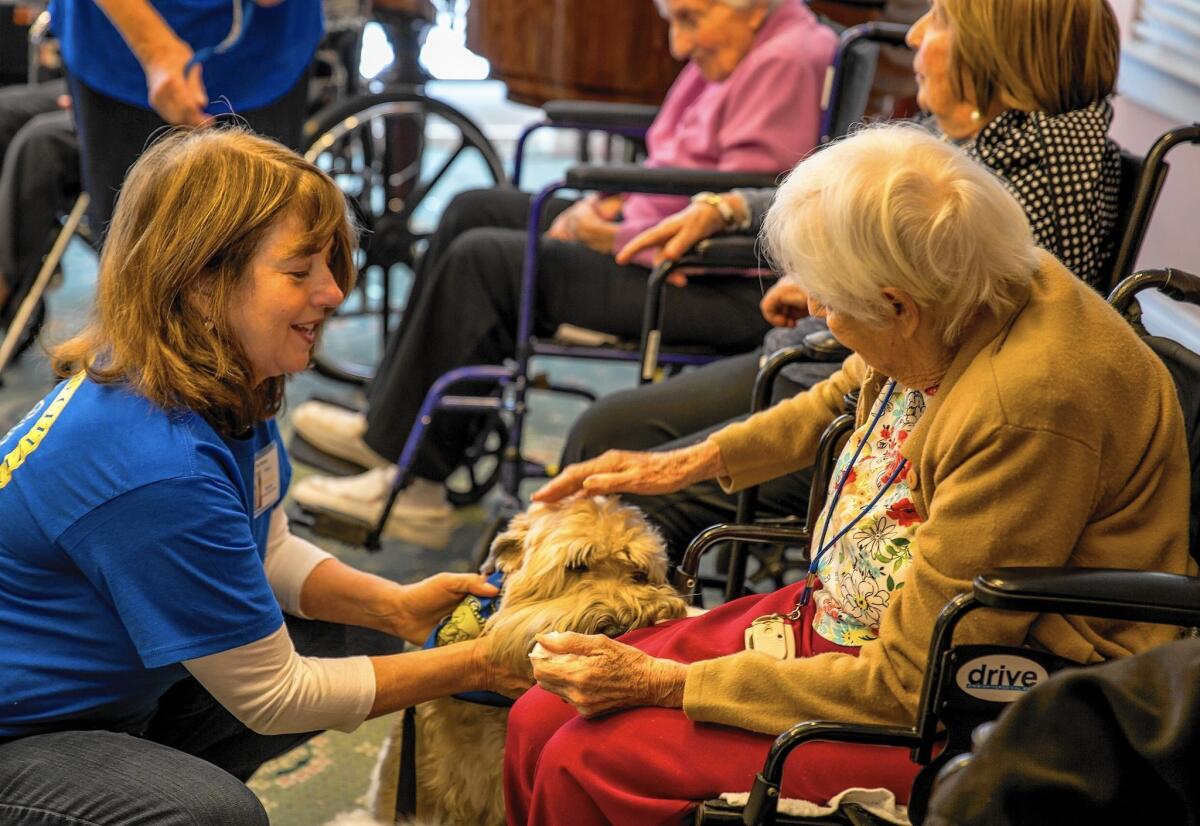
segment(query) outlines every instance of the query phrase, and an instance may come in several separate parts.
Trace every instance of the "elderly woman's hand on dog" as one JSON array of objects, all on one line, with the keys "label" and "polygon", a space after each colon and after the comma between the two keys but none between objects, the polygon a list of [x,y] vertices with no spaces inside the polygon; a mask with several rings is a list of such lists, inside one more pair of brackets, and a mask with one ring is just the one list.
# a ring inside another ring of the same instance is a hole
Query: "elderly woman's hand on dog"
[{"label": "elderly woman's hand on dog", "polygon": [[538,502],[553,502],[580,492],[588,496],[622,493],[657,495],[675,492],[697,482],[723,474],[725,470],[716,442],[705,441],[689,447],[665,452],[640,452],[611,450],[593,459],[566,467],[553,479],[533,494],[532,499]]},{"label": "elderly woman's hand on dog", "polygon": [[621,709],[642,706],[681,708],[687,669],[686,665],[670,660],[655,658],[633,647],[604,636],[564,632],[539,635],[537,641],[548,656],[531,657],[534,676],[541,688],[554,694],[572,705],[585,718]]}]

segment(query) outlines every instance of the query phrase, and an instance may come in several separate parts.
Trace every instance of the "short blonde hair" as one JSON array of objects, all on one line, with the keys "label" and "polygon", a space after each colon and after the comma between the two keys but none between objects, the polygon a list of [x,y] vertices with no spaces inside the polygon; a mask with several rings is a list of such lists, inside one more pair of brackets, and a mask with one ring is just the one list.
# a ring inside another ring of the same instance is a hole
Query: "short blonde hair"
[{"label": "short blonde hair", "polygon": [[236,127],[170,131],[144,152],[125,178],[100,261],[96,299],[90,322],[81,333],[53,350],[55,369],[63,376],[84,369],[97,383],[123,382],[164,409],[185,408],[199,413],[223,433],[239,433],[275,413],[282,403],[284,379],[280,376],[255,384],[253,371],[229,320],[231,307],[250,276],[252,259],[272,227],[286,216],[296,215],[307,230],[296,253],[312,255],[332,239],[330,267],[338,287],[347,292],[356,280],[353,255],[356,239],[343,194],[328,176],[284,146]]},{"label": "short blonde hair", "polygon": [[1024,211],[996,177],[960,150],[913,125],[895,124],[865,128],[801,162],[784,180],[765,219],[763,233],[767,253],[782,271],[792,274],[812,297],[834,310],[860,319],[881,320],[891,309],[881,293],[885,286],[904,290],[930,315],[947,345],[956,345],[966,324],[983,308],[1000,311],[1013,304],[1019,291],[1029,283],[1038,265],[1036,245]]},{"label": "short blonde hair", "polygon": [[1003,108],[1057,114],[1078,109],[1110,95],[1115,87],[1120,50],[1118,22],[1107,0],[940,0],[954,35],[950,55],[950,77],[961,100],[970,100],[980,112],[987,112],[997,100]]}]

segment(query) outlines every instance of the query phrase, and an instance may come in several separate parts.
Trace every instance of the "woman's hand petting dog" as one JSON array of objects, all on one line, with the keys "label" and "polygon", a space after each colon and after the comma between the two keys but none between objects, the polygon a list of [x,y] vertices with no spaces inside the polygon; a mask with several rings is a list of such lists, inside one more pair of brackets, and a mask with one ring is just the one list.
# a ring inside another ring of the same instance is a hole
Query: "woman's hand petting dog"
[{"label": "woman's hand petting dog", "polygon": [[611,450],[593,459],[569,466],[532,495],[535,502],[554,502],[581,491],[588,496],[622,493],[657,495],[675,492],[690,485],[722,474],[725,470],[716,442],[705,441],[693,446],[665,452],[639,452]]},{"label": "woman's hand petting dog", "polygon": [[499,590],[487,582],[485,576],[476,574],[440,573],[419,582],[400,586],[392,592],[391,603],[385,610],[388,614],[387,624],[392,634],[416,645],[422,645],[438,623],[445,617],[469,594],[484,597],[495,597]]},{"label": "woman's hand petting dog", "polygon": [[534,675],[539,685],[572,705],[585,718],[621,709],[642,706],[681,708],[687,669],[686,665],[670,660],[655,658],[633,647],[601,635],[590,635],[565,632],[539,635],[537,639],[549,657],[532,659]]}]

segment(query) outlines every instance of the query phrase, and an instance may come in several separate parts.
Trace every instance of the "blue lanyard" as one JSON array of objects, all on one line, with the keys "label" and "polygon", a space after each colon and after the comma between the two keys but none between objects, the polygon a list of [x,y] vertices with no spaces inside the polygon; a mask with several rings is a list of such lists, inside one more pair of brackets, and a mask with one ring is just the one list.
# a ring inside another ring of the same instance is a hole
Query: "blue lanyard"
[{"label": "blue lanyard", "polygon": [[872,510],[895,482],[907,464],[907,460],[902,458],[876,495],[864,508],[826,544],[826,537],[834,511],[850,472],[854,468],[863,448],[870,438],[894,393],[897,382],[893,379],[888,386],[887,391],[874,416],[865,435],[860,441],[853,455],[841,474],[833,494],[823,522],[821,536],[809,567],[801,595],[790,619],[799,619],[799,610],[807,604],[821,558],[832,548]]},{"label": "blue lanyard", "polygon": [[220,43],[197,50],[185,66],[183,72],[185,79],[194,67],[205,62],[214,55],[225,53],[241,42],[250,26],[256,4],[251,0],[232,0],[232,21],[230,31]]}]

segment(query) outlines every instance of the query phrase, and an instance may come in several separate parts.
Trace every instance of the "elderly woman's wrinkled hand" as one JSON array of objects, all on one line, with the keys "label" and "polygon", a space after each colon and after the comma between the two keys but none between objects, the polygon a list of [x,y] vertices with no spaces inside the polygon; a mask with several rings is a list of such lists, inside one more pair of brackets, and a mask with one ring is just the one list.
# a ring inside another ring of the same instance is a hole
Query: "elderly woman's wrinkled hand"
[{"label": "elderly woman's wrinkled hand", "polygon": [[579,200],[560,214],[545,233],[548,238],[561,241],[581,243],[598,252],[612,255],[619,223],[615,220],[620,215],[621,201],[620,196],[599,197],[593,193]]},{"label": "elderly woman's wrinkled hand", "polygon": [[580,492],[587,495],[603,495],[619,493],[634,493],[644,495],[657,495],[675,492],[697,482],[720,475],[725,469],[716,443],[706,441],[689,447],[666,452],[642,452],[611,450],[596,458],[567,467],[531,496],[535,502],[553,502]]},{"label": "elderly woman's wrinkled hand", "polygon": [[765,320],[775,327],[794,327],[797,321],[809,315],[808,302],[808,293],[786,276],[777,281],[764,295],[760,303],[760,309]]},{"label": "elderly woman's wrinkled hand", "polygon": [[536,638],[540,646],[531,656],[535,678],[540,686],[571,704],[585,718],[621,709],[642,706],[681,707],[687,667],[679,662],[655,658],[633,647],[600,635],[587,635],[567,632],[540,635]]},{"label": "elderly woman's wrinkled hand", "polygon": [[[676,261],[698,242],[718,234],[726,227],[721,215],[713,206],[702,203],[694,203],[636,236],[617,253],[616,260],[621,265],[630,263],[636,255],[646,249],[658,247],[653,262],[655,266],[667,261]],[[738,196],[726,195],[736,213],[744,213],[745,207]],[[679,287],[687,283],[683,274],[672,274],[667,280]]]}]

